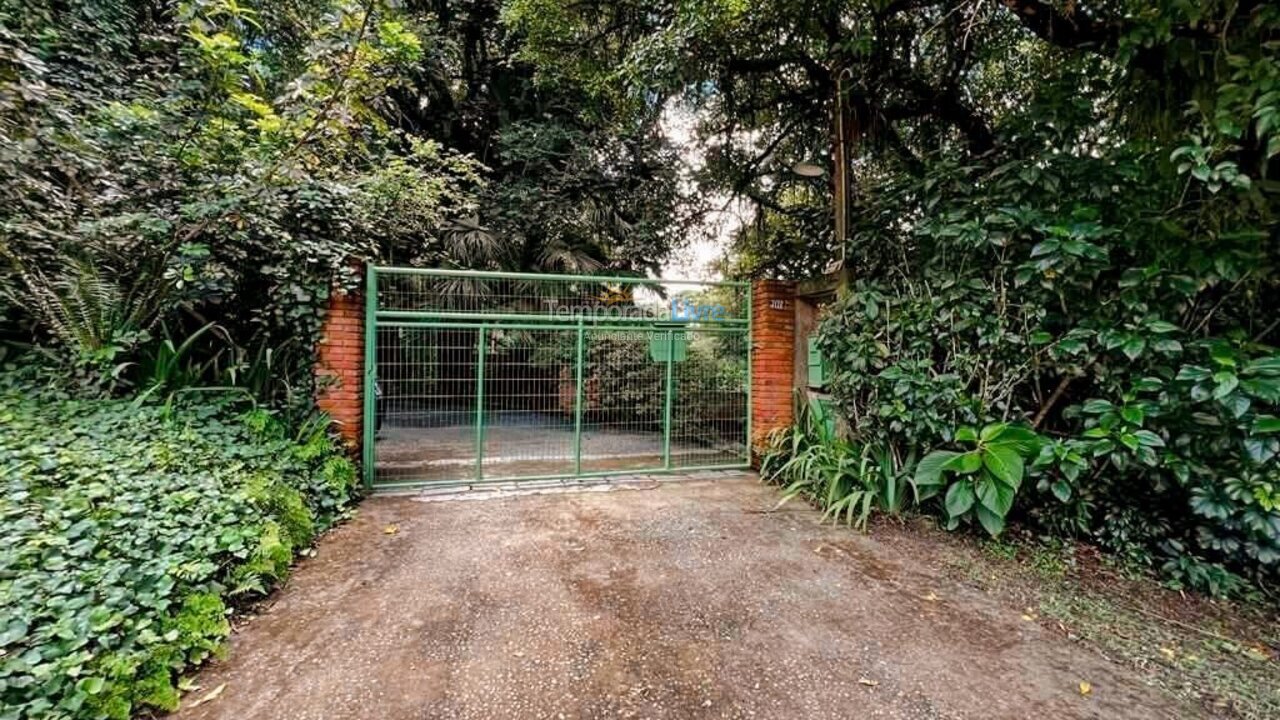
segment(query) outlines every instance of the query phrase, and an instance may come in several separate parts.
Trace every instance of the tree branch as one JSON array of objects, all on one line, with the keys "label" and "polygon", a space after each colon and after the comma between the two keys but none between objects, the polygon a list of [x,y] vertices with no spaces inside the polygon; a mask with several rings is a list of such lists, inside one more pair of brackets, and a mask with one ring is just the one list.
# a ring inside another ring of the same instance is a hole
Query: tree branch
[{"label": "tree branch", "polygon": [[816,60],[804,54],[790,54],[773,57],[751,58],[732,58],[727,61],[725,67],[728,72],[751,73],[768,73],[777,72],[789,66],[794,66],[804,71],[812,83],[821,89],[829,88],[832,82],[829,70]]},{"label": "tree branch", "polygon": [[1041,407],[1035,416],[1031,424],[1032,429],[1038,429],[1046,418],[1051,410],[1062,396],[1071,382],[1073,381],[1074,377],[1070,375],[1065,375],[1061,379],[1049,397]]},{"label": "tree branch", "polygon": [[[1068,4],[1068,10],[1062,10],[1043,0],[996,0],[1017,17],[1022,25],[1043,39],[1061,47],[1087,49],[1105,53],[1114,52],[1119,46],[1120,39],[1137,25],[1133,20],[1108,18],[1101,20],[1091,16],[1073,3]],[[1246,2],[1237,7],[1236,11],[1220,22],[1208,18],[1196,25],[1175,25],[1167,29],[1173,36],[1200,41],[1219,41],[1223,32],[1232,25],[1249,23],[1253,2]],[[1264,34],[1263,41],[1275,40],[1280,34],[1273,30]]]},{"label": "tree branch", "polygon": [[971,152],[975,155],[982,155],[995,148],[995,138],[985,119],[961,100],[957,92],[934,88],[918,78],[907,73],[891,72],[890,80],[914,97],[910,103],[884,108],[883,115],[888,121],[931,115],[953,126],[965,136]]},{"label": "tree branch", "polygon": [[1087,49],[1110,53],[1117,48],[1123,29],[1121,23],[1097,21],[1073,3],[1069,5],[1069,10],[1060,10],[1049,3],[1038,0],[997,0],[1017,17],[1021,24],[1042,39],[1061,47]]}]

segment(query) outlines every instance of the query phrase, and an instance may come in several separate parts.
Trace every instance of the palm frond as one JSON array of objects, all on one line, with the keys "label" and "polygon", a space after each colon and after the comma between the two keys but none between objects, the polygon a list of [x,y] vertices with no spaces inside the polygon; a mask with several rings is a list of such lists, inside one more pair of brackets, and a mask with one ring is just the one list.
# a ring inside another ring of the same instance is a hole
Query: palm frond
[{"label": "palm frond", "polygon": [[147,271],[127,280],[121,275],[91,259],[63,256],[54,272],[47,272],[37,267],[17,265],[17,274],[21,281],[9,299],[26,308],[45,331],[65,345],[82,353],[93,354],[115,345],[132,344],[140,333],[150,329],[158,321],[166,296],[164,280]]}]

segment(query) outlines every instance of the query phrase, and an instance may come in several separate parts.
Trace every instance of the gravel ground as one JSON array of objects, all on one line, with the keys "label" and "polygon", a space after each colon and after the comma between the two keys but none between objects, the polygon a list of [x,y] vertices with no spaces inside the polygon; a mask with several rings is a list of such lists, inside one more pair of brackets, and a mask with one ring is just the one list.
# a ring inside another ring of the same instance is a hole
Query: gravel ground
[{"label": "gravel ground", "polygon": [[328,535],[264,612],[239,629],[226,657],[198,674],[178,718],[388,718],[1184,718],[1199,713],[1144,685],[1134,674],[1044,629],[974,588],[946,578],[901,548],[818,522],[817,513],[793,504],[773,513],[777,492],[744,475],[725,479],[620,485],[613,491],[495,496],[476,501],[378,497],[365,501],[357,519]]}]

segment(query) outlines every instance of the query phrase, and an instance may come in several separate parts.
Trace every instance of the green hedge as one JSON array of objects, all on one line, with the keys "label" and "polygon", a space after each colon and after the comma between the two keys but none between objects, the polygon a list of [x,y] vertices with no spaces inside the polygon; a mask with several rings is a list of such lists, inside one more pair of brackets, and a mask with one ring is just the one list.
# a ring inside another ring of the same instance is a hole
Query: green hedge
[{"label": "green hedge", "polygon": [[0,375],[0,619],[0,718],[124,718],[145,707],[169,710],[178,706],[178,673],[216,652],[229,631],[228,602],[263,593],[285,577],[294,554],[341,516],[355,486],[354,466],[336,453],[319,422],[291,436],[268,414],[225,399],[164,406],[119,400],[78,400]]},{"label": "green hedge", "polygon": [[[1000,296],[979,283],[949,283],[941,273],[920,286],[869,279],[855,284],[845,298],[830,308],[819,330],[820,344],[831,368],[829,388],[860,443],[894,450],[899,457],[922,456],[933,450],[971,450],[962,430],[1005,421],[1036,421],[1044,442],[1025,461],[1029,481],[1018,491],[1013,512],[1050,535],[1085,538],[1135,565],[1156,568],[1176,587],[1190,586],[1218,595],[1247,592],[1250,585],[1275,589],[1280,576],[1280,351],[1236,330],[1221,338],[1201,338],[1170,322],[1150,318],[1129,328],[1092,321],[1064,330],[1033,318],[1050,313],[1038,305],[1016,324],[999,316]],[[940,498],[932,504],[950,520],[955,519]]]}]

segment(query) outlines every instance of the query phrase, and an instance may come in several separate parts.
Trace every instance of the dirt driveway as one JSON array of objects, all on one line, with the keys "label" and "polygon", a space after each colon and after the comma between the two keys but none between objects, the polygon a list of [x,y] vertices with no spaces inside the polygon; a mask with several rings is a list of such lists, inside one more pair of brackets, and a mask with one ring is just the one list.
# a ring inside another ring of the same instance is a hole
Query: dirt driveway
[{"label": "dirt driveway", "polygon": [[[1142,684],[1137,677],[970,588],[933,571],[928,561],[869,537],[819,523],[817,514],[796,504],[771,514],[777,491],[742,475],[711,482],[675,482],[608,491],[439,502],[380,497],[365,502],[356,520],[329,535],[267,610],[233,637],[227,658],[200,673],[192,700],[223,686],[215,699],[179,712],[179,718],[324,718],[882,718],[1173,718],[1199,714]],[[1090,682],[1091,694],[1081,695],[1079,682]]]}]

